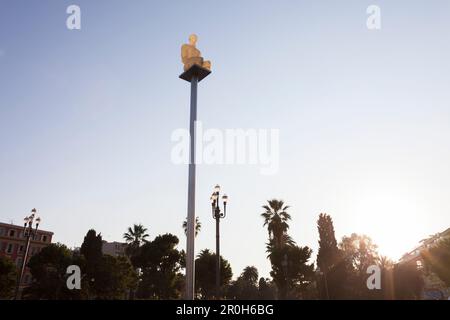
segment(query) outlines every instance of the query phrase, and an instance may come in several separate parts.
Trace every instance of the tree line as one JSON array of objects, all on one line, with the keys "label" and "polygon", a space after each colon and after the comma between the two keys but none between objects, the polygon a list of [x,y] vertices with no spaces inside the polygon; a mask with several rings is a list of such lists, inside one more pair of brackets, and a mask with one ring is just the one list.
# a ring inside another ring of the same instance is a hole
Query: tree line
[{"label": "tree line", "polygon": [[[220,297],[216,297],[215,284],[215,254],[208,249],[201,250],[195,260],[195,286],[197,299],[294,299],[419,299],[424,285],[421,272],[415,264],[395,263],[378,253],[376,244],[367,236],[354,233],[337,241],[331,215],[320,214],[317,221],[319,247],[315,263],[311,261],[313,252],[310,247],[298,245],[289,233],[289,224],[292,218],[287,205],[282,200],[272,199],[263,206],[262,224],[267,230],[266,255],[271,265],[270,278],[259,277],[257,267],[247,266],[234,281],[231,264],[221,255]],[[126,243],[125,255],[116,257],[102,253],[102,235],[93,229],[88,231],[79,250],[71,250],[62,244],[51,244],[32,256],[28,263],[33,279],[32,284],[23,291],[22,299],[97,299],[101,300],[122,299],[183,299],[184,285],[185,252],[177,248],[179,241],[178,237],[169,233],[157,236],[150,241],[147,228],[140,224],[135,224],[122,235]],[[450,239],[446,239],[421,253],[427,267],[434,272],[450,287]],[[0,257],[0,297],[4,299],[11,298],[17,277],[16,267],[8,258]],[[81,290],[68,290],[66,283],[68,275],[66,271],[69,265],[78,265],[81,270]],[[381,269],[381,289],[371,291],[367,285],[367,268],[375,264]],[[196,218],[196,236],[201,230],[201,222]],[[186,220],[182,226],[186,232]]]}]

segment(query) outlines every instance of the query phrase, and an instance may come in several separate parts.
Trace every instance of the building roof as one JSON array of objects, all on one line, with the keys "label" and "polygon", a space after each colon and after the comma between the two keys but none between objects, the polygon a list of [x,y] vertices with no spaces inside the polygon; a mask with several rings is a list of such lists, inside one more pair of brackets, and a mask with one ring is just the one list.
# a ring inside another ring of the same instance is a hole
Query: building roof
[{"label": "building roof", "polygon": [[[6,223],[0,222],[0,227],[2,227],[18,229],[22,230],[25,227],[22,225],[17,225],[10,223]],[[54,233],[50,231],[48,231],[38,228],[37,232],[46,234],[50,235],[53,235]]]},{"label": "building roof", "polygon": [[404,254],[400,260],[401,261],[408,261],[417,257],[420,256],[420,251],[424,250],[438,241],[444,238],[450,237],[450,228],[449,228],[445,230],[445,231],[437,233],[419,241],[420,245],[415,248],[407,253]]}]

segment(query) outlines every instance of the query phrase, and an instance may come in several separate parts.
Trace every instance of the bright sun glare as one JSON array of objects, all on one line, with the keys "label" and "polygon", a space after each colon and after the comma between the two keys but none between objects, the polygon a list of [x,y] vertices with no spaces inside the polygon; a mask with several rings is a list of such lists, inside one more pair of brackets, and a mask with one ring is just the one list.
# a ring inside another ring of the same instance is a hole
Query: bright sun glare
[{"label": "bright sun glare", "polygon": [[426,217],[420,209],[420,205],[414,195],[401,190],[377,189],[379,190],[371,190],[355,197],[357,199],[356,204],[352,211],[357,223],[356,230],[366,234],[371,237],[378,246],[378,250],[380,254],[386,256],[395,261],[401,258],[402,255],[413,249],[416,244],[423,238],[427,236],[423,229],[424,223],[426,223]]}]

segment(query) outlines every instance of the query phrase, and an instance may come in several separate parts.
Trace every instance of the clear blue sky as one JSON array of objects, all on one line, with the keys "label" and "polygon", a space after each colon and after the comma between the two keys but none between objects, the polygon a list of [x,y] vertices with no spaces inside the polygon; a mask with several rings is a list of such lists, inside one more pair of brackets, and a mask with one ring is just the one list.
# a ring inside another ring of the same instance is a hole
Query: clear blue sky
[{"label": "clear blue sky", "polygon": [[[268,275],[270,267],[265,254],[266,231],[259,216],[266,199],[281,198],[292,207],[291,236],[299,243],[317,249],[316,219],[320,212],[327,212],[333,217],[338,238],[353,232],[366,233],[379,244],[381,253],[397,258],[423,237],[450,227],[450,61],[450,2],[446,1],[211,1],[46,1],[0,0],[0,221],[20,223],[31,208],[36,207],[43,216],[43,228],[55,232],[55,241],[79,247],[87,230],[92,227],[101,232],[106,240],[120,240],[125,229],[134,223],[144,223],[152,237],[167,231],[178,235],[183,249],[185,244],[181,223],[186,215],[187,193],[187,167],[171,164],[171,132],[188,125],[189,87],[177,77],[181,73],[180,46],[193,31],[199,35],[198,45],[205,57],[213,60],[213,74],[200,85],[199,118],[207,128],[280,128],[280,172],[273,176],[263,176],[255,166],[199,166],[198,171],[197,211],[204,227],[197,240],[197,249],[214,248],[214,224],[210,214],[209,196],[213,186],[219,182],[230,196],[229,215],[222,223],[222,253],[231,263],[236,276],[247,265],[256,265],[263,275]],[[78,4],[82,11],[82,31],[66,30],[66,9],[69,4]],[[370,32],[366,27],[366,8],[373,3],[382,9],[382,30]]]}]

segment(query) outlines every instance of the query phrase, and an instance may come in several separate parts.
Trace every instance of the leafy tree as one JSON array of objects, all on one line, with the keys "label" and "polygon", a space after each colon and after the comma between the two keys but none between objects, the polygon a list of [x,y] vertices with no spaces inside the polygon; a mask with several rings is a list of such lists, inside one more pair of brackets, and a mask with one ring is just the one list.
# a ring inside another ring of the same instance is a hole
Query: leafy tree
[{"label": "leafy tree", "polygon": [[343,253],[339,250],[335,236],[335,232],[331,216],[324,214],[320,214],[317,223],[319,235],[319,248],[317,256],[317,265],[322,276],[318,278],[319,297],[322,299],[344,299],[348,297],[348,286],[347,284],[352,270],[348,260],[343,259]]},{"label": "leafy tree", "polygon": [[228,299],[245,300],[272,300],[276,298],[277,294],[277,289],[275,284],[269,279],[262,277],[258,279],[258,272],[256,268],[251,266],[252,267],[246,267],[240,276],[236,280],[232,282],[228,289],[227,296]]},{"label": "leafy tree", "polygon": [[28,264],[34,281],[31,286],[25,289],[23,295],[23,299],[44,299],[48,300],[67,299],[80,299],[85,295],[86,291],[73,290],[69,290],[66,285],[67,277],[66,271],[68,266],[74,264],[82,264],[77,258],[73,258],[70,250],[65,246],[61,244],[50,244],[38,253],[32,256]]},{"label": "leafy tree", "polygon": [[354,233],[348,237],[344,236],[339,244],[342,255],[342,272],[347,275],[346,279],[348,287],[351,291],[347,293],[349,298],[356,299],[369,299],[378,298],[378,293],[367,288],[367,270],[370,265],[378,265],[380,260],[377,250],[377,246],[373,242],[370,237]]},{"label": "leafy tree", "polygon": [[95,276],[95,271],[97,267],[101,261],[102,257],[102,237],[99,232],[98,236],[95,230],[91,229],[87,233],[81,246],[80,251],[81,255],[85,257],[86,263],[86,273],[90,280]]},{"label": "leafy tree", "polygon": [[[337,262],[325,274],[325,272],[318,274],[318,279],[319,298],[324,299],[340,300],[347,299],[356,299],[355,292],[353,287],[356,281],[355,280],[356,275],[353,267],[351,263],[348,259],[343,258],[343,253],[339,250],[339,257]],[[325,292],[327,288],[328,292]]]},{"label": "leafy tree", "polygon": [[[195,262],[195,271],[196,275],[195,277],[196,287],[202,299],[211,299],[215,296],[216,292],[215,282],[216,276],[216,254],[212,253],[207,249],[201,251],[197,258]],[[221,256],[220,259],[220,284],[222,288],[228,286],[232,277],[232,270],[230,265],[228,261]],[[220,291],[223,293],[223,290]]]},{"label": "leafy tree", "polygon": [[103,243],[101,233],[97,234],[96,231],[91,229],[87,232],[79,252],[85,261],[84,276],[86,281],[90,298],[103,299],[120,299],[125,298],[129,290],[132,290],[137,284],[137,276],[128,259],[123,257],[116,258],[108,255],[103,255],[102,250]]},{"label": "leafy tree", "polygon": [[96,298],[102,300],[114,300],[127,298],[128,293],[137,286],[137,275],[130,262],[127,257],[115,257],[108,255],[103,255],[95,271],[94,281],[93,285]]},{"label": "leafy tree", "polygon": [[359,235],[354,233],[349,237],[344,236],[340,244],[340,247],[344,254],[344,257],[351,261],[352,265],[359,274],[365,274],[368,267],[375,264],[379,261],[379,257],[377,251],[377,246],[373,242],[371,238],[365,235]]},{"label": "leafy tree", "polygon": [[[195,238],[198,235],[201,230],[201,223],[198,216],[196,216],[195,221]],[[187,220],[185,220],[182,225],[182,227],[184,231],[185,235],[187,235]]]},{"label": "leafy tree", "polygon": [[0,299],[7,299],[12,298],[13,290],[17,280],[17,274],[16,267],[11,259],[5,256],[0,256]]},{"label": "leafy tree", "polygon": [[309,247],[301,247],[294,245],[287,245],[281,248],[275,248],[271,249],[270,259],[272,266],[272,270],[270,274],[279,291],[279,298],[283,299],[292,298],[301,298],[302,291],[305,289],[312,280],[314,275],[314,264],[308,264],[312,251]]},{"label": "leafy tree", "polygon": [[415,300],[420,299],[424,284],[421,271],[417,269],[416,263],[401,263],[394,266],[393,271],[394,297],[397,300]]},{"label": "leafy tree", "polygon": [[247,266],[237,280],[232,283],[228,291],[227,296],[228,298],[240,300],[253,300],[258,299],[259,295],[258,284],[258,271],[256,267],[252,266]]},{"label": "leafy tree", "polygon": [[275,299],[276,295],[276,288],[273,282],[268,279],[261,277],[258,284],[258,299],[261,300],[271,300]]},{"label": "leafy tree", "polygon": [[327,272],[334,267],[334,266],[339,260],[339,255],[340,255],[335,236],[335,234],[332,217],[328,215],[321,213],[317,222],[319,235],[319,248],[317,256],[317,265],[323,272]]},{"label": "leafy tree", "polygon": [[182,282],[182,278],[180,273],[181,265],[182,253],[175,248],[180,241],[175,235],[169,234],[157,236],[153,241],[144,244],[141,248],[139,258],[139,266],[142,271],[142,280],[139,286],[138,295],[140,298],[163,299],[175,299],[180,297]]},{"label": "leafy tree", "polygon": [[180,265],[182,269],[185,269],[186,267],[186,253],[183,248],[180,252],[181,257],[180,258]]},{"label": "leafy tree", "polygon": [[446,238],[435,245],[425,250],[421,253],[426,267],[433,272],[450,288],[450,238]]}]

